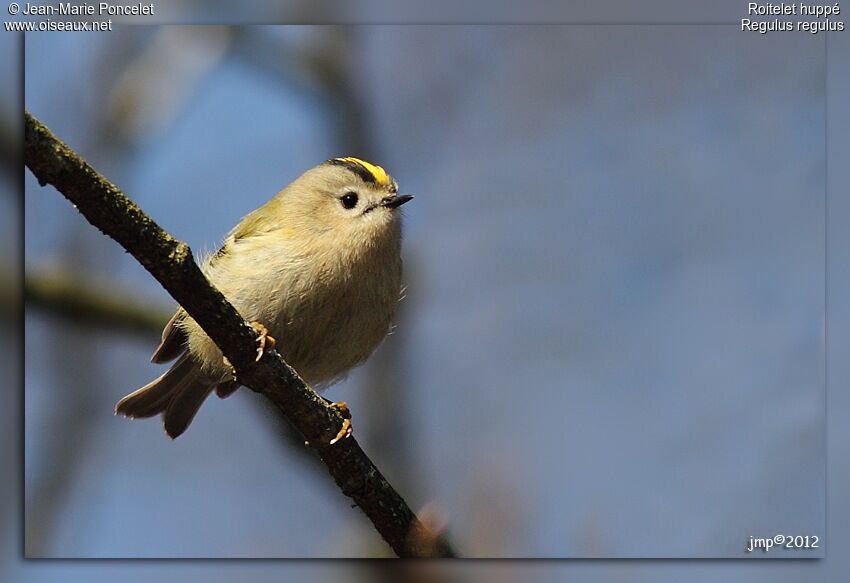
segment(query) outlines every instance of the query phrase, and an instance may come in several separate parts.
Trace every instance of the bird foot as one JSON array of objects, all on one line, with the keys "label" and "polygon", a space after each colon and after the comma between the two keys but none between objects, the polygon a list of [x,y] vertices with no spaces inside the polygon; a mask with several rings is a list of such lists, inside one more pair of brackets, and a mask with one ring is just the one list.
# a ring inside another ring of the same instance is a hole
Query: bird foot
[{"label": "bird foot", "polygon": [[343,423],[341,428],[334,438],[329,443],[333,445],[342,440],[351,436],[353,429],[351,422],[351,413],[346,402],[332,402],[328,405],[339,412],[343,418]]},{"label": "bird foot", "polygon": [[[248,324],[258,333],[257,344],[257,354],[255,362],[259,362],[266,350],[273,350],[276,344],[276,340],[269,333],[268,329],[261,323],[257,321],[253,321]],[[223,356],[222,359],[225,366],[230,370],[231,376],[230,382],[238,383],[236,372],[235,368],[226,356]],[[225,394],[222,398],[232,393],[229,386],[223,389]]]},{"label": "bird foot", "polygon": [[258,334],[257,345],[257,354],[256,361],[258,362],[262,357],[266,350],[270,350],[274,349],[276,342],[274,338],[269,333],[268,329],[261,323],[257,321],[252,321],[250,324]]}]

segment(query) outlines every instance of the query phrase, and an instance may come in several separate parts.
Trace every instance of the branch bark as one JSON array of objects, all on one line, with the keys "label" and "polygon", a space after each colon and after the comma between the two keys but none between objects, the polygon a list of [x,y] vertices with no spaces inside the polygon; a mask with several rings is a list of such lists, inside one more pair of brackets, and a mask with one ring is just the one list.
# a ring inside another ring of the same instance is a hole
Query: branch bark
[{"label": "branch bark", "polygon": [[43,269],[34,271],[27,269],[24,290],[27,308],[33,308],[78,323],[94,327],[138,333],[148,337],[159,337],[164,325],[173,314],[173,310],[151,306],[123,290],[119,290],[104,286],[94,285],[81,279],[60,271]]},{"label": "branch bark", "polygon": [[259,362],[255,362],[256,333],[219,291],[210,284],[194,260],[189,246],[164,231],[119,189],[99,174],[30,113],[25,112],[24,162],[42,186],[51,184],[70,201],[89,222],[132,254],[199,324],[234,366],[241,383],[272,401],[317,453],[343,493],[354,501],[397,555],[401,557],[449,557],[455,555],[448,542],[421,522],[351,436],[331,446],[330,441],[340,429],[344,418],[312,390],[276,352],[267,353]]}]

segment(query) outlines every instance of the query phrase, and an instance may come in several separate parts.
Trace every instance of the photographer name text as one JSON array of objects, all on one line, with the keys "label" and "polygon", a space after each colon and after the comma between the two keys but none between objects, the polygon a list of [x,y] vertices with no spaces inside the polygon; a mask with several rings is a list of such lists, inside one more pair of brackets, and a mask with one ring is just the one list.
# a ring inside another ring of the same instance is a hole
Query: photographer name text
[{"label": "photographer name text", "polygon": [[36,16],[151,16],[155,14],[154,3],[145,4],[141,3],[133,4],[114,4],[106,2],[75,4],[67,2],[54,5],[42,5],[25,3],[20,11],[21,15]]}]

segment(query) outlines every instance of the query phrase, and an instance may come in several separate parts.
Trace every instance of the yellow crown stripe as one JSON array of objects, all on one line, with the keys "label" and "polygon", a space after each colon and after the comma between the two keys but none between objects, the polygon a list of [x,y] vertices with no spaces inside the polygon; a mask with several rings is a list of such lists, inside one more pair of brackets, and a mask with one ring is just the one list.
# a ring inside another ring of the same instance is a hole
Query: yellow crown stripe
[{"label": "yellow crown stripe", "polygon": [[385,170],[380,166],[376,165],[355,157],[346,157],[340,159],[345,161],[362,167],[372,176],[377,184],[386,186],[390,184],[391,179]]}]

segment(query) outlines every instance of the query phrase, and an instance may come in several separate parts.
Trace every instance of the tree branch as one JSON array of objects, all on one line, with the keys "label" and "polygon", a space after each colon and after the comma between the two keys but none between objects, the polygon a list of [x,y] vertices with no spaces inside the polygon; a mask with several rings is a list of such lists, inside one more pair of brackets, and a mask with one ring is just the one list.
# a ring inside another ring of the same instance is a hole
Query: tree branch
[{"label": "tree branch", "polygon": [[149,337],[160,336],[163,326],[174,313],[158,306],[150,306],[126,292],[102,286],[92,285],[61,271],[40,269],[36,271],[27,270],[25,281],[24,294],[27,308],[35,308],[47,313],[78,323],[96,327],[139,333]]},{"label": "tree branch", "polygon": [[418,519],[352,437],[329,446],[343,422],[341,415],[303,382],[292,368],[274,350],[255,363],[257,334],[218,290],[211,285],[193,259],[189,246],[169,235],[114,185],[101,176],[30,113],[25,112],[24,162],[42,186],[50,183],[71,202],[91,224],[116,241],[138,260],[195,320],[218,346],[234,367],[241,383],[271,400],[318,454],[341,490],[361,508],[384,539],[399,557],[448,557],[454,554],[447,541],[434,533]]}]

